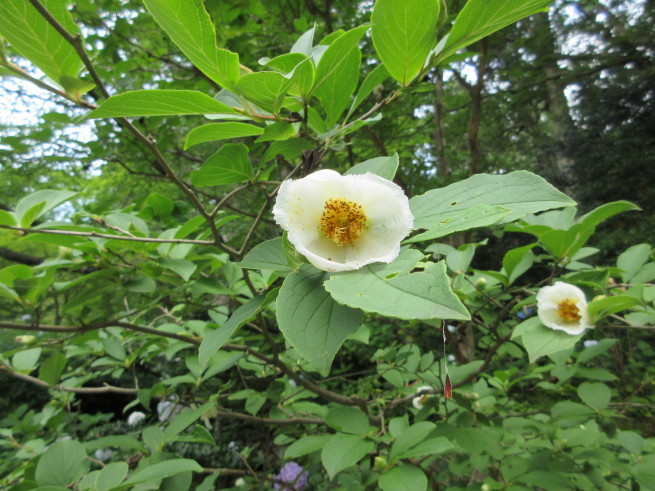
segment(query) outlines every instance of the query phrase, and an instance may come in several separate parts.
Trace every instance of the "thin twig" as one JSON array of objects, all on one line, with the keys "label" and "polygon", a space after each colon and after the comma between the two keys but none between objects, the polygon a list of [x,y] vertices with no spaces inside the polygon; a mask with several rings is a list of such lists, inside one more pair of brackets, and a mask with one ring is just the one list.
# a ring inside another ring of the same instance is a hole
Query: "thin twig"
[{"label": "thin twig", "polygon": [[215,245],[214,241],[205,240],[183,239],[173,239],[127,236],[107,234],[96,232],[88,232],[72,231],[49,229],[41,229],[27,228],[5,225],[0,225],[0,228],[2,228],[24,232],[25,234],[34,233],[88,237],[104,238],[114,240],[139,242],[156,243],[191,244],[206,245]]}]

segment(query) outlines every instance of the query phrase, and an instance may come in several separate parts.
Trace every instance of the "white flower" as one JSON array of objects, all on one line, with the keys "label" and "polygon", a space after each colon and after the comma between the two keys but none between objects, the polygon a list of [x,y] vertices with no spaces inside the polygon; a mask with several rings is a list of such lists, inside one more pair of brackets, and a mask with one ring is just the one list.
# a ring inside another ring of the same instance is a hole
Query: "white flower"
[{"label": "white flower", "polygon": [[320,170],[302,179],[285,181],[280,188],[273,211],[274,219],[288,234],[288,239],[307,260],[319,269],[326,271],[344,271],[355,270],[374,262],[392,262],[399,254],[400,242],[412,229],[413,219],[408,200],[400,187],[388,180],[371,173],[343,176],[332,170]]},{"label": "white flower", "polygon": [[133,426],[137,425],[137,424],[146,419],[146,415],[142,412],[138,411],[133,411],[128,417],[127,421],[128,425]]},{"label": "white flower", "polygon": [[577,335],[582,333],[585,329],[594,327],[590,322],[587,310],[587,303],[584,293],[578,287],[562,282],[557,282],[552,286],[543,287],[537,294],[537,303],[538,315],[542,323],[546,326],[556,330],[560,330],[572,335]]},{"label": "white flower", "polygon": [[597,345],[598,345],[598,341],[596,340],[585,340],[583,343],[584,347],[587,348]]},{"label": "white flower", "polygon": [[[419,410],[423,408],[425,403],[431,395],[429,394],[423,394],[412,399],[412,403],[415,408]],[[424,390],[432,390],[432,386],[418,386],[416,392],[420,392]]]}]

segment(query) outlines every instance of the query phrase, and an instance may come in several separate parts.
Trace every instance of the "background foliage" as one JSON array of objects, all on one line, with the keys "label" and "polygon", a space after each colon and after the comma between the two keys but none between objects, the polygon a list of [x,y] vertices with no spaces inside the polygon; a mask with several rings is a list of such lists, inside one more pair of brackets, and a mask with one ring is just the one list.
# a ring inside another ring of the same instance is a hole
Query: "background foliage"
[{"label": "background foliage", "polygon": [[[0,64],[0,192],[0,379],[5,390],[0,399],[0,483],[9,489],[198,489],[281,486],[284,462],[297,461],[309,472],[309,489],[652,489],[655,485],[653,333],[655,264],[652,250],[654,158],[653,3],[648,1],[556,1],[545,14],[549,1],[424,2],[383,0],[357,3],[333,0],[249,1],[8,0],[0,4]],[[358,173],[364,168],[393,179],[407,192],[420,229],[395,263],[329,276],[300,263],[269,214],[280,182],[321,167]],[[558,278],[584,288],[598,327],[580,337],[548,331],[535,316],[535,291]],[[294,290],[341,313],[333,321],[293,304]],[[384,295],[402,281],[412,285],[408,296]],[[419,305],[423,282],[442,291]],[[295,335],[300,325],[310,325],[313,335],[303,344]],[[442,397],[447,373],[454,389],[452,399]],[[578,202],[573,202],[526,170],[535,172]],[[127,422],[139,410],[146,419]],[[421,410],[411,403],[422,396]]]}]

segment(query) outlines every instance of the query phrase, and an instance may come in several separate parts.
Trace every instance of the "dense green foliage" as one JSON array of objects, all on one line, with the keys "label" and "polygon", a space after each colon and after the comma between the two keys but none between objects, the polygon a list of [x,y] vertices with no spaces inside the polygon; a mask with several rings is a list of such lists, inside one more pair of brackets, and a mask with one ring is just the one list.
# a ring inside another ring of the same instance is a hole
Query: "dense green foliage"
[{"label": "dense green foliage", "polygon": [[[180,0],[4,0],[0,10],[0,96],[10,108],[0,115],[0,383],[0,484],[7,489],[369,489],[651,489],[655,487],[654,369],[655,255],[652,248],[653,182],[653,2],[462,1],[380,0],[376,2]],[[392,263],[373,262],[355,270],[324,271],[298,253],[298,235],[277,225],[271,211],[284,186],[319,169],[334,169],[347,176],[392,179],[407,196],[414,229]],[[537,309],[537,294],[560,281],[575,285],[588,301],[570,312],[569,298],[556,301],[557,315],[571,322],[556,331]],[[596,327],[570,334],[583,315]]]}]

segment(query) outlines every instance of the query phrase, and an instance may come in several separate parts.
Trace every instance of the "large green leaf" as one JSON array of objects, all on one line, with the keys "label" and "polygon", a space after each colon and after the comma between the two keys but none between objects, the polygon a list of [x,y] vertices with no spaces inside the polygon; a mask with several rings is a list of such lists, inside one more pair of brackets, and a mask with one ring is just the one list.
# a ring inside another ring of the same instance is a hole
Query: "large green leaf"
[{"label": "large green leaf", "polygon": [[501,221],[511,214],[511,210],[503,206],[494,205],[478,204],[450,216],[446,217],[427,231],[412,237],[403,242],[410,243],[426,240],[431,240],[458,232],[493,225]]},{"label": "large green leaf", "polygon": [[198,144],[212,141],[250,136],[263,135],[264,129],[260,127],[245,123],[233,122],[226,122],[224,123],[212,123],[195,128],[188,133],[185,143],[185,149]]},{"label": "large green leaf", "polygon": [[407,464],[401,464],[380,476],[378,482],[379,486],[382,491],[426,491],[428,484],[428,480],[423,471],[418,466]]},{"label": "large green leaf", "polygon": [[241,144],[225,144],[222,148],[208,159],[200,169],[196,170],[191,173],[191,180],[194,185],[199,187],[220,185],[247,181],[252,178],[253,174],[252,164],[248,158],[248,146]]},{"label": "large green leaf", "polygon": [[215,28],[201,0],[144,0],[146,6],[157,22],[189,59],[192,63],[210,78],[225,88],[232,90],[240,74],[239,54],[217,47]]},{"label": "large green leaf", "polygon": [[84,446],[79,441],[73,440],[66,440],[53,443],[40,458],[36,467],[35,479],[40,486],[56,485],[67,486],[78,480],[84,472],[85,466],[86,452]]},{"label": "large green leaf", "polygon": [[328,274],[304,264],[298,272],[291,273],[285,280],[278,296],[276,314],[280,329],[286,340],[308,361],[324,376],[328,374],[334,357],[345,339],[357,329],[363,320],[361,311],[337,304],[325,290],[323,283]]},{"label": "large green leaf", "polygon": [[320,101],[326,112],[326,121],[329,127],[333,126],[350,102],[350,98],[358,85],[361,57],[361,52],[358,45],[360,39],[369,27],[361,26],[347,32],[333,42],[327,49],[321,58],[316,70],[313,92]]},{"label": "large green leaf", "polygon": [[262,294],[250,300],[235,310],[227,321],[222,326],[215,330],[210,332],[204,339],[199,348],[198,359],[201,369],[204,369],[209,361],[216,352],[229,341],[230,337],[242,326],[260,312],[266,305],[274,300],[279,290],[275,289],[266,295]]},{"label": "large green leaf", "polygon": [[371,19],[373,23],[372,32],[372,38],[375,49],[391,76],[404,86],[408,85],[422,69],[430,52],[436,44],[437,23],[440,9],[439,0],[378,0],[375,4]]},{"label": "large green leaf", "polygon": [[359,436],[353,435],[337,434],[330,440],[324,446],[321,453],[321,460],[331,479],[339,472],[355,464],[368,453],[374,449],[373,442],[365,440]]},{"label": "large green leaf", "polygon": [[525,215],[550,209],[575,205],[574,201],[556,189],[539,176],[526,171],[517,171],[504,175],[478,174],[459,182],[440,189],[434,189],[410,199],[410,206],[415,218],[414,228],[432,229],[439,226],[442,221],[450,217],[455,220],[459,214],[465,213],[468,208],[479,205],[502,206],[512,211],[501,222],[511,222]]},{"label": "large green leaf", "polygon": [[340,273],[332,276],[325,283],[325,288],[338,303],[396,318],[409,319],[432,319],[436,318],[465,320],[470,318],[469,313],[451,289],[444,262],[428,263],[423,271],[410,273],[423,256],[420,252],[406,248],[392,264],[373,264],[355,271]]},{"label": "large green leaf", "polygon": [[104,118],[150,116],[181,115],[226,114],[241,114],[230,107],[203,93],[189,90],[138,90],[112,96],[96,109],[89,113],[88,118]]},{"label": "large green leaf", "polygon": [[[80,58],[74,49],[27,0],[2,0],[0,4],[0,33],[19,54],[29,60],[37,66],[54,82],[65,88],[67,79],[74,79],[79,73],[83,65]],[[79,30],[66,7],[66,2],[59,0],[42,0],[41,2],[58,22],[72,35],[79,35]]]},{"label": "large green leaf", "polygon": [[550,329],[542,324],[537,316],[528,319],[516,326],[512,334],[512,340],[520,339],[528,354],[530,363],[535,362],[538,358],[559,352],[573,347],[583,335],[571,335],[562,331]]},{"label": "large green leaf", "polygon": [[442,50],[438,54],[438,61],[444,60],[457,51],[521,19],[539,12],[547,11],[553,0],[469,0],[458,15]]}]

